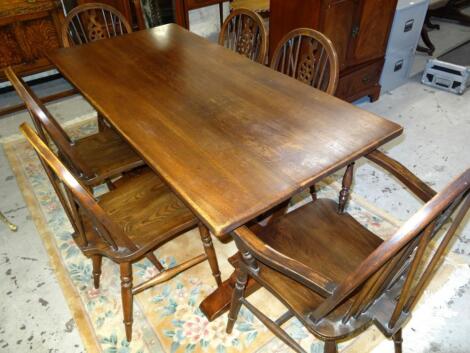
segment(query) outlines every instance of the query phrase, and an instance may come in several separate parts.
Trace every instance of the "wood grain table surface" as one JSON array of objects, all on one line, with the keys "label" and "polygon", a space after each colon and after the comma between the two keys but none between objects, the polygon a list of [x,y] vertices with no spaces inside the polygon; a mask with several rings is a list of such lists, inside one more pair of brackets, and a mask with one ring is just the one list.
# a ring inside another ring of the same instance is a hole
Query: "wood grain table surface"
[{"label": "wood grain table surface", "polygon": [[199,37],[174,24],[163,26],[81,46],[53,51],[48,56],[60,71],[111,124],[216,235],[226,234],[292,196],[301,190],[399,135],[403,131],[400,126],[312,88]]}]

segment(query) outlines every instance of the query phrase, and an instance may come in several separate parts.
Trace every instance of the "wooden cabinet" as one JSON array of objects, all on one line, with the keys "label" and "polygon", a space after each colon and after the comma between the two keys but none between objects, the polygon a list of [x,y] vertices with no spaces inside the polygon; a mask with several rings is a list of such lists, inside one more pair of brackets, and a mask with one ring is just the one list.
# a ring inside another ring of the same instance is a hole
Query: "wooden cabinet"
[{"label": "wooden cabinet", "polygon": [[15,66],[15,70],[20,73],[32,73],[41,71],[53,67],[45,57],[45,52],[62,46],[62,44],[59,33],[63,17],[59,1],[45,0],[0,0],[0,80],[4,80],[5,77],[2,69],[10,65]]},{"label": "wooden cabinet", "polygon": [[338,53],[340,65],[340,80],[336,95],[341,98],[350,101],[366,96],[370,96],[372,100],[376,100],[381,92],[379,82],[389,35],[395,11],[397,0],[271,0],[270,11],[270,54],[272,54],[275,48],[286,33],[295,28],[304,27],[316,29],[322,32],[331,39]]},{"label": "wooden cabinet", "polygon": [[189,11],[196,9],[218,4],[219,4],[219,14],[221,26],[223,21],[223,3],[228,0],[174,0],[175,12],[175,22],[179,25],[184,27],[188,29],[190,28],[189,17]]}]

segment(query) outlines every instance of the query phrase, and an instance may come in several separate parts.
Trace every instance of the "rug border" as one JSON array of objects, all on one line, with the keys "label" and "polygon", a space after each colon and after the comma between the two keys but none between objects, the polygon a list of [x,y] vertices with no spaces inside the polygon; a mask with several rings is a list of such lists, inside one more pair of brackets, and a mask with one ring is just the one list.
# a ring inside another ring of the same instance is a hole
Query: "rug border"
[{"label": "rug border", "polygon": [[2,144],[7,159],[14,174],[19,188],[30,213],[38,233],[44,245],[45,250],[49,256],[48,262],[65,297],[67,304],[77,326],[78,331],[85,349],[89,353],[101,353],[102,351],[99,346],[90,322],[83,314],[86,310],[81,300],[75,286],[71,282],[66,272],[66,268],[62,262],[56,246],[53,241],[53,237],[43,215],[41,214],[40,207],[25,176],[21,171],[20,163],[13,148],[15,144],[19,142],[19,137]]},{"label": "rug border", "polygon": [[[55,276],[63,293],[70,311],[75,322],[84,347],[87,352],[103,352],[94,331],[92,324],[83,313],[87,311],[75,287],[69,277],[65,265],[62,261],[59,251],[53,239],[53,235],[47,224],[38,201],[34,194],[33,189],[21,169],[21,164],[14,149],[15,145],[25,140],[23,136],[19,135],[12,135],[0,140],[0,144],[3,148],[7,159],[10,165],[24,199],[49,258],[48,262],[55,273]],[[376,214],[398,228],[404,223],[398,219],[374,205],[364,198],[352,192],[349,198],[354,201],[370,212]],[[77,125],[86,123],[96,117],[96,114],[91,113],[74,119],[64,124],[69,128]],[[338,191],[341,190],[341,185],[331,175],[324,180],[329,186]],[[448,260],[455,265],[463,263],[461,256],[452,253],[447,255]],[[355,352],[356,341],[361,341],[362,336],[358,336],[351,344],[343,348],[345,352]],[[373,346],[368,348],[373,350],[386,338],[382,336],[376,337],[368,344]],[[378,331],[373,333],[374,337],[379,332]]]}]

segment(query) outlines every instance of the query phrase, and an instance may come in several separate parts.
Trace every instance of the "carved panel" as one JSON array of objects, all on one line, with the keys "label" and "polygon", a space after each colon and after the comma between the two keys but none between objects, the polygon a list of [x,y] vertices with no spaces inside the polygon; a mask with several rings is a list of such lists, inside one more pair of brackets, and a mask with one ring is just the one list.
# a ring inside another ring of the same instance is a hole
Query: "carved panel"
[{"label": "carved panel", "polygon": [[307,49],[303,54],[300,61],[299,65],[298,74],[298,80],[307,84],[311,85],[314,78],[314,70],[317,64],[318,59],[318,51],[319,47],[318,42],[311,39],[307,39],[303,41],[307,45]]},{"label": "carved panel", "polygon": [[[52,66],[45,58],[45,52],[57,48],[62,44],[59,35],[61,18],[63,18],[63,14],[60,7],[60,2],[56,0],[0,0],[0,68],[11,65],[16,66],[17,73],[28,72],[36,72],[48,69]],[[0,81],[4,81],[5,77],[0,69]]]},{"label": "carved panel", "polygon": [[18,64],[22,62],[22,52],[16,39],[13,27],[14,26],[9,25],[5,26],[0,26],[0,68],[5,66]]},{"label": "carved panel", "polygon": [[249,58],[251,57],[253,53],[254,33],[257,27],[257,25],[252,19],[248,17],[243,17],[242,32],[238,40],[237,47],[236,51],[241,54]]},{"label": "carved panel", "polygon": [[32,20],[24,23],[25,42],[29,49],[32,58],[36,59],[44,57],[44,53],[48,51],[59,47],[59,38],[53,22],[51,18],[40,18],[42,19]]}]

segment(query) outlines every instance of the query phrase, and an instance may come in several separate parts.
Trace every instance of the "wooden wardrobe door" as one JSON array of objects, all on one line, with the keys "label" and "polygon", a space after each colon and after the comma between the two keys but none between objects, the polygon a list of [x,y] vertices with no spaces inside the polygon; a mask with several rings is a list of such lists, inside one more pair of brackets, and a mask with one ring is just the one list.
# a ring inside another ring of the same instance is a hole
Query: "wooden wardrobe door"
[{"label": "wooden wardrobe door", "polygon": [[357,5],[359,0],[324,0],[322,3],[322,13],[321,18],[320,31],[326,35],[333,43],[337,52],[340,66],[340,70],[344,69],[350,64],[347,62],[348,56],[348,51],[351,40]]},{"label": "wooden wardrobe door", "polygon": [[349,55],[349,64],[353,65],[363,63],[375,59],[383,57],[385,53],[388,41],[389,33],[392,23],[394,17],[389,15],[395,12],[397,0],[362,0],[358,7],[355,24],[352,30],[352,34],[353,39],[351,43]]},{"label": "wooden wardrobe door", "polygon": [[319,23],[321,4],[320,0],[270,0],[270,16],[269,23],[271,24],[269,30],[269,58],[272,59],[272,55],[284,36],[289,32],[294,29],[305,27],[306,28],[318,29]]}]

